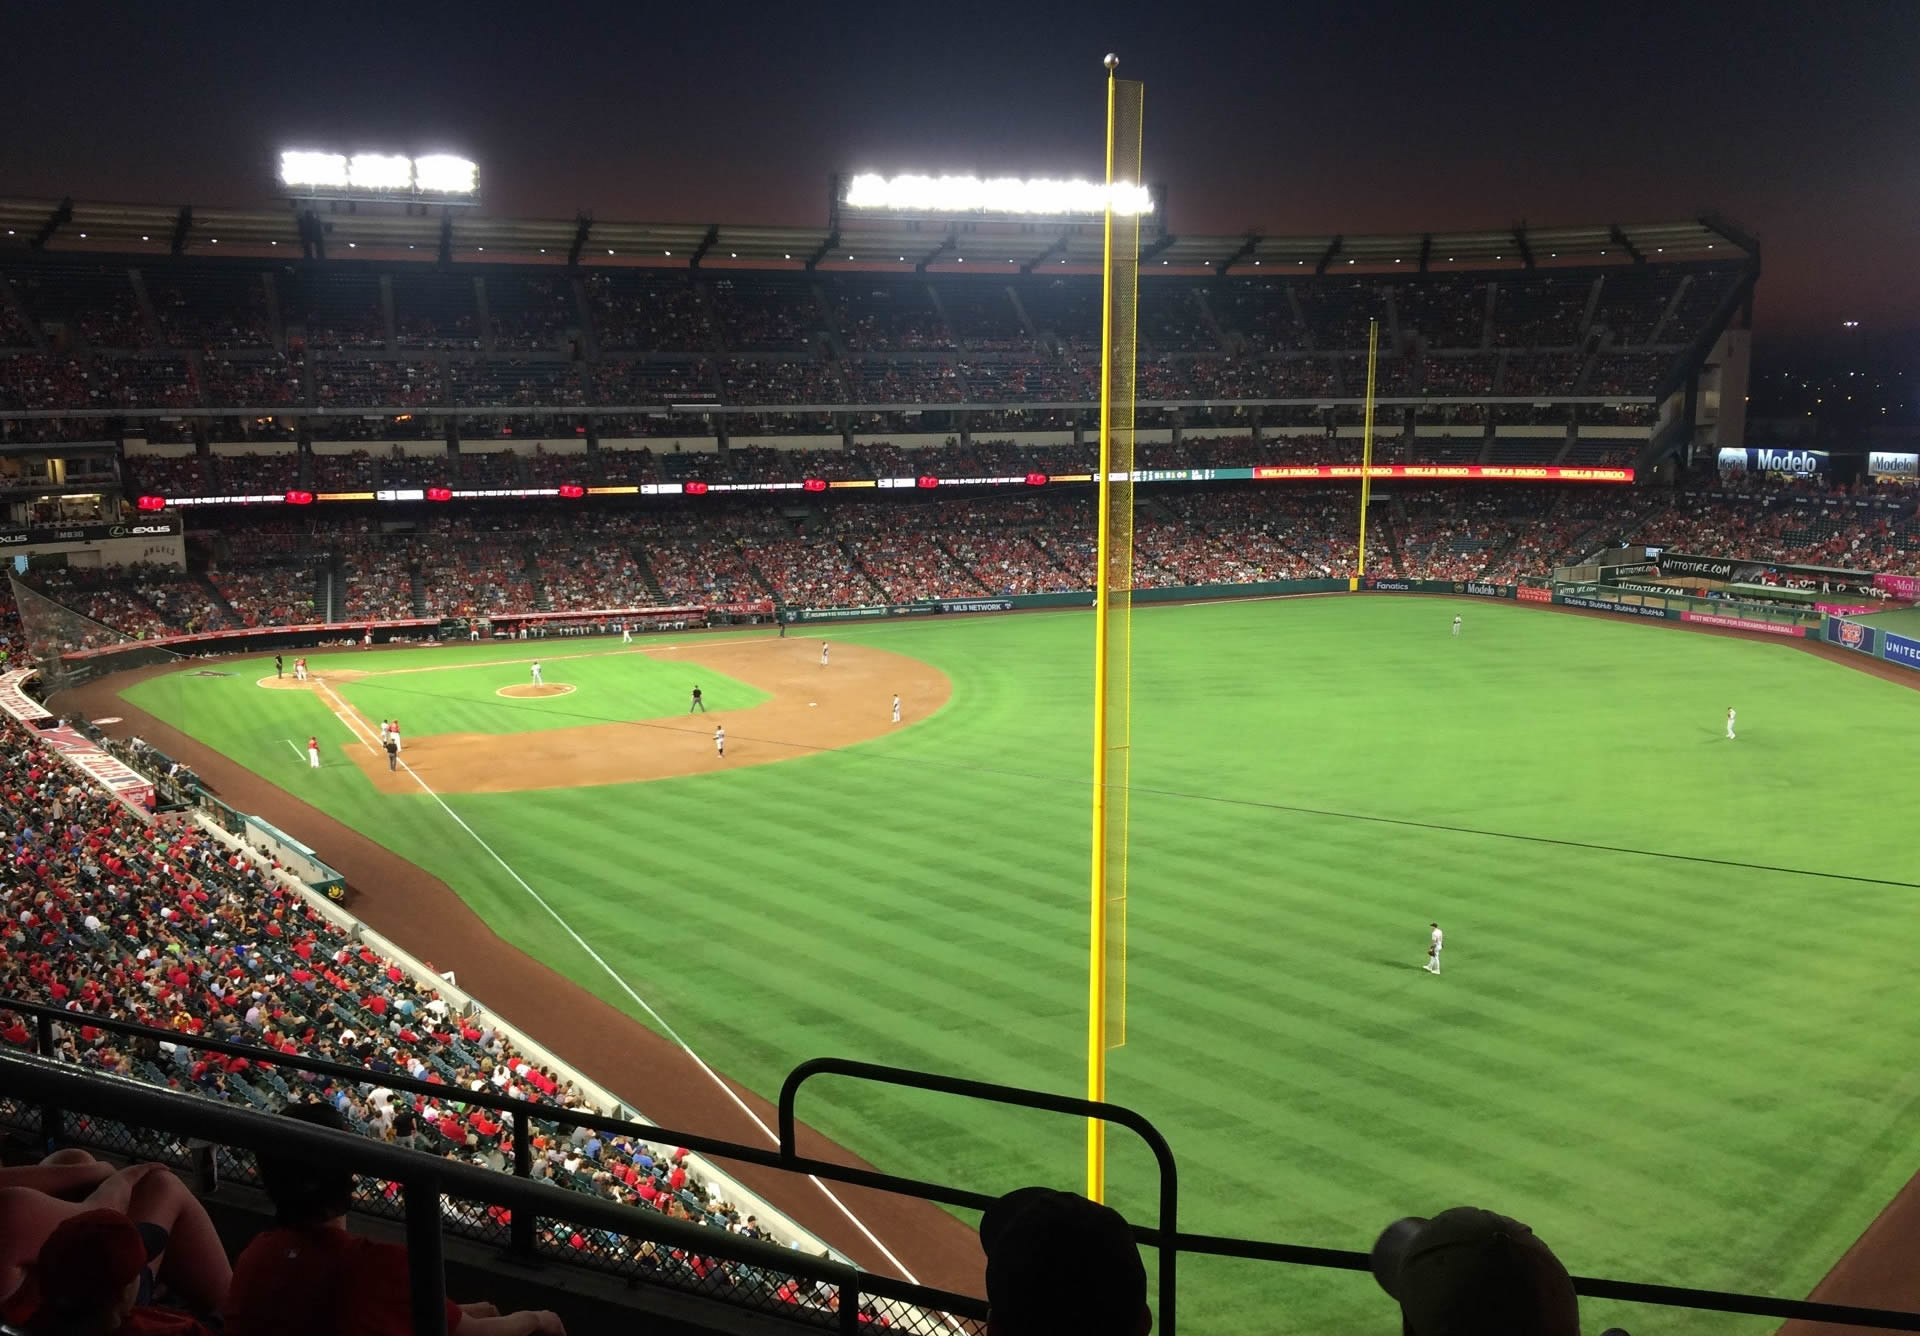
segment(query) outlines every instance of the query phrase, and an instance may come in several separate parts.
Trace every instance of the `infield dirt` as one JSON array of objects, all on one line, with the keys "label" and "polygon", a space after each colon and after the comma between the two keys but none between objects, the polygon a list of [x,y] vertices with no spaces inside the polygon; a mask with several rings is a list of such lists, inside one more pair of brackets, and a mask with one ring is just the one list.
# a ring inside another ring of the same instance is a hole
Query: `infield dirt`
[{"label": "infield dirt", "polygon": [[[340,746],[380,792],[417,793],[420,782],[440,794],[507,792],[625,783],[721,771],[788,760],[868,740],[927,717],[947,703],[953,688],[944,673],[918,660],[867,646],[836,645],[829,666],[821,666],[818,641],[756,638],[624,651],[687,665],[689,698],[703,671],[727,676],[766,692],[771,698],[746,710],[698,711],[671,717],[595,723],[529,732],[408,735],[403,760],[413,773],[391,770],[377,743],[377,726],[355,715],[359,739]],[[322,675],[312,688],[352,715],[351,701],[334,689],[348,681],[380,679],[379,670],[352,670]],[[546,672],[563,679],[565,660],[547,658]],[[726,728],[726,756],[716,755],[715,728]],[[545,694],[564,695],[571,686],[562,681],[546,683]],[[454,669],[407,669],[410,676],[441,671],[476,672],[470,665]],[[901,697],[902,722],[890,722],[893,695]],[[504,675],[522,672],[518,660],[496,665]],[[499,692],[531,696],[538,689],[524,685]]]}]

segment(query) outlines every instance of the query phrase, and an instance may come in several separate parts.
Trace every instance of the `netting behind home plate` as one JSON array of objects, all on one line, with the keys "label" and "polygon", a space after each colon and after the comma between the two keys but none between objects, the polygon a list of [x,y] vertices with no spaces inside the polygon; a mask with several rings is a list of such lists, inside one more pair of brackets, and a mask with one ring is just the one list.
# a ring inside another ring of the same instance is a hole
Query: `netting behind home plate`
[{"label": "netting behind home plate", "polygon": [[45,595],[10,574],[11,588],[26,638],[28,656],[39,670],[42,687],[50,693],[105,674],[165,662],[178,661],[183,655],[123,633]]}]

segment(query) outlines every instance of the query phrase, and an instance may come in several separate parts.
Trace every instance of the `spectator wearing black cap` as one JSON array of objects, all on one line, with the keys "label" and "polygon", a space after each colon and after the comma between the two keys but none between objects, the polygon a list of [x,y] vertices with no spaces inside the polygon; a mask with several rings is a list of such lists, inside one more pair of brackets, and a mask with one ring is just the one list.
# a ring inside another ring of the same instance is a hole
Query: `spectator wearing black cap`
[{"label": "spectator wearing black cap", "polygon": [[32,1336],[206,1336],[207,1329],[187,1314],[150,1305],[153,1285],[152,1265],[168,1245],[167,1232],[149,1223],[138,1224],[118,1210],[94,1209],[67,1218],[44,1242],[32,1270],[38,1304],[25,1329]]},{"label": "spectator wearing black cap", "polygon": [[1080,1196],[1041,1187],[1027,1187],[1005,1195],[984,1213],[978,1230],[987,1261],[988,1336],[1052,1336],[1069,1331],[1079,1336],[1148,1336],[1153,1318],[1146,1300],[1146,1273],[1130,1228],[1118,1211]]},{"label": "spectator wearing black cap", "polygon": [[1401,1305],[1404,1336],[1579,1336],[1578,1300],[1569,1273],[1543,1241],[1518,1220],[1474,1207],[1455,1207],[1430,1218],[1409,1217],[1390,1224],[1371,1250],[1371,1269],[1379,1285]]}]

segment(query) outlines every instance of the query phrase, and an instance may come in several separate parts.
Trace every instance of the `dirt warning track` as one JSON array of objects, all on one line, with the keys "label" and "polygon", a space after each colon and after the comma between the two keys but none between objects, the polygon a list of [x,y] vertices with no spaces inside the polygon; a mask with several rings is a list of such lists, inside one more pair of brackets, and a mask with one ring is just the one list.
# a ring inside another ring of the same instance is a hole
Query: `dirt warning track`
[{"label": "dirt warning track", "polygon": [[[386,754],[377,747],[377,725],[355,715],[349,702],[330,688],[345,681],[382,676],[378,672],[323,675],[314,688],[350,717],[359,738],[340,747],[381,792],[419,793],[419,781],[440,794],[507,792],[637,782],[775,763],[865,741],[929,716],[949,701],[953,687],[944,673],[918,660],[867,646],[835,645],[829,666],[821,666],[818,640],[764,638],[731,643],[715,641],[641,651],[651,659],[686,663],[690,691],[703,669],[736,679],[769,694],[771,699],[751,708],[505,734],[465,733],[407,736],[403,759],[413,773],[389,770]],[[716,756],[715,728],[726,728],[725,757]],[[550,676],[564,678],[564,662],[545,659]],[[901,724],[893,725],[890,706],[896,693],[901,700]],[[567,684],[547,683],[549,694]]]}]

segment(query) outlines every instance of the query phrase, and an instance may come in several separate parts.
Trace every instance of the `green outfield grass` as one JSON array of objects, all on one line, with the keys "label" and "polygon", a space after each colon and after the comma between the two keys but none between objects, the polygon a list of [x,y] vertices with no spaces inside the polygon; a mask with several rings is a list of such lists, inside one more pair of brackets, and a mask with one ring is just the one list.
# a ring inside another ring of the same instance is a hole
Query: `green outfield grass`
[{"label": "green outfield grass", "polygon": [[[1136,615],[1130,1043],[1112,1055],[1110,1096],[1155,1120],[1181,1158],[1183,1228],[1360,1249],[1393,1217],[1471,1201],[1529,1220],[1576,1272],[1799,1296],[1811,1287],[1920,1164],[1920,1010],[1909,1005],[1907,960],[1920,923],[1920,861],[1909,823],[1920,694],[1783,647],[1481,602],[1380,597],[1147,608]],[[1084,1074],[1089,617],[1074,613],[833,628],[833,638],[924,658],[953,679],[952,702],[930,720],[840,753],[653,784],[446,799],[707,1061],[765,1095],[797,1060],[828,1053],[1074,1093]],[[310,695],[258,691],[245,664],[236,679],[156,678],[128,697],[445,877],[503,934],[631,1012],[640,1009],[429,796],[382,797],[349,765],[308,773],[286,739],[340,723]],[[803,1098],[801,1116],[887,1169],[996,1190],[1038,1179],[1073,1186],[1082,1170],[1079,1125],[985,1107],[824,1085]],[[1393,1321],[1367,1276],[1207,1260],[1187,1267],[1181,1309],[1191,1330],[1313,1332]],[[398,706],[351,687],[359,708],[467,730],[529,726],[464,685],[495,670],[417,675]],[[1587,1325],[1678,1332],[1760,1332],[1773,1324],[1589,1307]],[[1141,1220],[1155,1199],[1147,1158],[1115,1134],[1112,1199]],[[630,656],[563,664],[575,709],[640,677]],[[1444,976],[1420,971],[1430,919],[1448,930]],[[517,646],[438,651],[438,661],[527,655]],[[660,714],[684,709],[684,668],[673,668]],[[1739,741],[1723,738],[1727,706],[1739,708]]]}]

